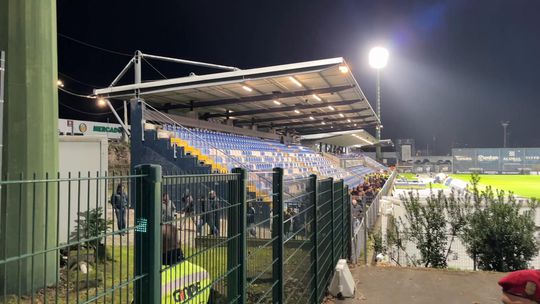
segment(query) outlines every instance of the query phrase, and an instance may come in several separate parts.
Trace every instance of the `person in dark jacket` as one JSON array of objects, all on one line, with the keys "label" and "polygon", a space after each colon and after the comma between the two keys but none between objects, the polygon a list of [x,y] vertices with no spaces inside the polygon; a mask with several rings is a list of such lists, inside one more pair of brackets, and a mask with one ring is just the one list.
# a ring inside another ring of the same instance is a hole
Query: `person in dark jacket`
[{"label": "person in dark jacket", "polygon": [[248,231],[251,236],[256,237],[255,220],[255,214],[256,212],[251,202],[249,204],[248,202],[247,215],[247,225]]},{"label": "person in dark jacket", "polygon": [[216,236],[220,235],[219,234],[220,221],[219,200],[218,200],[216,192],[213,190],[211,190],[208,195],[209,207],[209,211],[211,211],[209,215],[208,223],[211,229],[211,233]]},{"label": "person in dark jacket", "polygon": [[126,228],[127,223],[126,222],[126,212],[128,204],[128,197],[125,191],[125,187],[120,182],[117,186],[116,192],[111,196],[111,203],[114,209],[117,221],[118,230],[122,230]]},{"label": "person in dark jacket", "polygon": [[210,235],[219,235],[219,231],[216,225],[216,218],[219,222],[218,216],[216,215],[217,211],[217,204],[215,192],[213,190],[209,192],[208,198],[205,198],[204,195],[200,198],[198,207],[200,216],[198,221],[197,228],[197,234],[202,236],[203,228],[206,223],[210,228]]},{"label": "person in dark jacket", "polygon": [[195,209],[193,196],[190,193],[189,189],[186,189],[186,190],[181,200],[182,200],[183,208],[182,210],[184,214],[184,219],[181,221],[180,226],[180,231],[186,224],[187,226],[186,220],[187,222],[190,217],[193,224],[195,226],[196,226],[196,222],[194,217]]}]

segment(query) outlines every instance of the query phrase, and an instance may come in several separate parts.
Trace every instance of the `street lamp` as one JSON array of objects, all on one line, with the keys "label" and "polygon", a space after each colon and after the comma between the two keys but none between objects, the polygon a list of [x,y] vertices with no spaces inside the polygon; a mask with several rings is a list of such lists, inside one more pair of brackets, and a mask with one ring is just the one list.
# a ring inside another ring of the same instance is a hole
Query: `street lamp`
[{"label": "street lamp", "polygon": [[380,92],[380,70],[386,66],[388,61],[389,54],[388,50],[382,47],[375,47],[370,50],[369,55],[369,63],[371,67],[377,70],[377,114],[379,121],[379,123],[376,128],[377,145],[376,148],[376,158],[379,162],[382,161],[382,156],[380,143],[381,137],[382,126],[381,121]]}]

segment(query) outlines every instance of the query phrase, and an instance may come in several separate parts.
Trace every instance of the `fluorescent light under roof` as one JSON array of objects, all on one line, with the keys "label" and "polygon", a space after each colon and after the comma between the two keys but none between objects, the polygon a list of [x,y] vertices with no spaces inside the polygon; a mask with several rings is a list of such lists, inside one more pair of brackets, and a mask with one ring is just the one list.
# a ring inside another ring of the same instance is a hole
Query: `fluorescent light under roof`
[{"label": "fluorescent light under roof", "polygon": [[253,89],[245,85],[242,86],[242,87],[245,91],[250,92],[254,91],[253,90]]},{"label": "fluorescent light under roof", "polygon": [[340,117],[344,117],[344,114],[342,113],[339,114]]},{"label": "fluorescent light under roof", "polygon": [[344,74],[349,72],[349,70],[348,66],[344,65],[340,65],[339,67],[339,71],[342,73],[344,73]]},{"label": "fluorescent light under roof", "polygon": [[316,100],[320,102],[321,101],[323,100],[317,95],[315,94],[311,95],[314,96],[312,97],[316,99]]},{"label": "fluorescent light under roof", "polygon": [[297,109],[295,109],[294,112],[298,114],[300,114],[300,111]]},{"label": "fluorescent light under roof", "polygon": [[347,119],[347,122],[351,123],[351,120],[349,119]]},{"label": "fluorescent light under roof", "polygon": [[282,105],[280,104],[282,103],[277,100],[273,100],[273,103],[277,105]]},{"label": "fluorescent light under roof", "polygon": [[295,84],[299,87],[302,87],[303,86],[298,80],[291,76],[289,76],[289,80]]},{"label": "fluorescent light under roof", "polygon": [[312,120],[316,119],[312,116],[308,117]]},{"label": "fluorescent light under roof", "polygon": [[333,111],[336,109],[332,106],[328,106],[328,110],[329,109]]},{"label": "fluorescent light under roof", "polygon": [[323,122],[320,123],[323,125],[327,124],[323,121]]}]

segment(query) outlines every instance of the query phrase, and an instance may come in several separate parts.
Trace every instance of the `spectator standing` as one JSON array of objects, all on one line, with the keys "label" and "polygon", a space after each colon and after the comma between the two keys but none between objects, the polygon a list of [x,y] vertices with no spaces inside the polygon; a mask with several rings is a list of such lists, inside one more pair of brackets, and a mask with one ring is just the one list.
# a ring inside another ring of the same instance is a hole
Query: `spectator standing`
[{"label": "spectator standing", "polygon": [[[114,209],[117,221],[118,230],[122,230],[126,228],[127,223],[126,222],[126,212],[128,204],[128,197],[125,191],[125,188],[122,183],[117,185],[116,191],[111,197],[111,203]],[[126,232],[122,231],[121,234],[122,235]]]},{"label": "spectator standing", "polygon": [[190,193],[189,189],[186,189],[185,193],[184,194],[181,199],[183,207],[184,218],[180,225],[180,229],[182,229],[185,224],[186,226],[186,222],[190,217],[194,226],[196,226],[194,216],[193,218],[194,212],[194,202],[193,197]]},{"label": "spectator standing", "polygon": [[256,212],[251,202],[248,203],[247,214],[247,221],[248,231],[251,236],[256,237],[255,220],[255,214]]},{"label": "spectator standing", "polygon": [[197,234],[202,236],[202,231],[205,224],[207,224],[210,228],[210,235],[218,235],[219,231],[215,224],[216,217],[217,217],[214,213],[218,212],[213,208],[217,205],[215,191],[209,191],[208,199],[203,196],[201,196],[199,203],[199,207],[201,211],[199,221],[197,225]]},{"label": "spectator standing", "polygon": [[219,200],[218,200],[216,192],[212,189],[209,193],[209,205],[210,209],[209,220],[208,222],[211,229],[211,234],[218,236],[219,234],[220,221]]},{"label": "spectator standing", "polygon": [[196,227],[197,235],[202,235],[202,229],[207,220],[207,216],[206,212],[208,209],[206,205],[207,203],[205,198],[203,194],[201,196],[196,207],[196,213],[200,215],[199,216]]},{"label": "spectator standing", "polygon": [[284,233],[285,237],[287,237],[289,236],[291,232],[292,222],[293,221],[292,216],[292,212],[290,208],[286,208],[284,212]]}]

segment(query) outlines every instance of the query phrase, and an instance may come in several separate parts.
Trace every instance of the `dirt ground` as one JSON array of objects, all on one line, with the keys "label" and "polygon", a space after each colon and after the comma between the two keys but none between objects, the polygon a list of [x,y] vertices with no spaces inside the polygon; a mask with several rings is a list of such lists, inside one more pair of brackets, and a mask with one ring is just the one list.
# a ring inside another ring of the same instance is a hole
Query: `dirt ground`
[{"label": "dirt ground", "polygon": [[506,274],[502,273],[457,271],[449,270],[416,269],[410,268],[362,266],[351,269],[356,285],[357,290],[354,298],[330,301],[337,304],[365,303],[374,304],[407,303],[424,304],[473,304],[500,303],[500,289],[496,282]]}]

